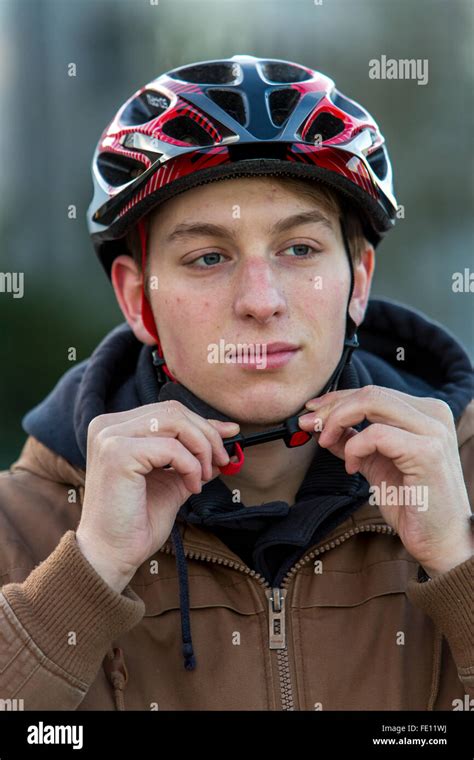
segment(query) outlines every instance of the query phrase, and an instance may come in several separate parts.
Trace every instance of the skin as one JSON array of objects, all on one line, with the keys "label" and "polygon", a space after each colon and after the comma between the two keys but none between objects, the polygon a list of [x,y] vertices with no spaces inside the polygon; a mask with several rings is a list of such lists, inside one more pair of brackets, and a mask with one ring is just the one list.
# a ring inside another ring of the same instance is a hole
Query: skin
[{"label": "skin", "polygon": [[[243,433],[264,429],[299,411],[307,400],[319,392],[338,363],[342,350],[345,327],[345,306],[349,297],[350,271],[337,217],[319,209],[330,225],[314,221],[299,224],[276,234],[275,224],[296,214],[318,210],[314,200],[299,196],[271,178],[244,178],[216,182],[190,190],[164,203],[152,220],[149,242],[151,276],[158,276],[159,289],[150,291],[150,301],[167,364],[174,377],[208,403],[238,422]],[[230,489],[239,489],[242,504],[251,505],[280,498],[291,504],[315,453],[316,441],[290,450],[277,441],[247,449],[245,467],[235,476],[220,476]],[[208,346],[223,339],[228,343],[268,343],[281,340],[299,345],[302,349],[282,368],[253,371],[241,364],[208,363]],[[141,319],[141,273],[131,256],[117,257],[111,275],[117,298],[126,319],[139,341],[154,344]],[[356,324],[361,324],[367,304],[374,267],[374,250],[368,243],[359,265],[355,267],[350,313]],[[206,222],[223,226],[228,234],[194,234],[168,239],[184,219],[187,224]],[[314,289],[316,276],[322,277],[323,288]],[[185,265],[197,261],[193,268]],[[204,254],[215,254],[203,260]]]}]

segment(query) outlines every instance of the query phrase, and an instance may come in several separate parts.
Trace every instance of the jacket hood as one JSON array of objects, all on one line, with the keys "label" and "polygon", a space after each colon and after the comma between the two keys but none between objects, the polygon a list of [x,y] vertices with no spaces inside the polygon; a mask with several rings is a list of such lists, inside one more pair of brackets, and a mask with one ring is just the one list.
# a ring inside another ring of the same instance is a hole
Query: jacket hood
[{"label": "jacket hood", "polygon": [[[101,414],[123,411],[147,404],[174,398],[203,416],[226,420],[231,419],[198,397],[182,384],[169,381],[159,385],[152,361],[152,348],[141,344],[127,325],[122,324],[107,335],[90,357],[65,373],[51,393],[22,419],[24,430],[48,449],[52,455],[41,459],[31,456],[20,465],[44,477],[66,482],[86,466],[87,431],[90,420]],[[279,570],[271,584],[278,586],[287,571],[298,559],[305,547],[318,541],[368,500],[368,483],[359,473],[349,476],[345,471],[344,462],[320,448],[297,494],[294,508],[281,500],[252,507],[229,505],[229,490],[218,477],[204,486],[201,494],[193,495],[181,507],[171,535],[177,562],[182,623],[182,646],[185,668],[191,671],[195,666],[190,629],[188,584],[185,556],[178,521],[222,530],[265,531],[260,543],[260,573],[271,575],[270,559]],[[444,400],[450,407],[457,422],[472,398],[472,369],[470,360],[460,343],[443,327],[419,312],[392,301],[372,299],[369,303],[365,319],[358,331],[360,346],[341,375],[340,388],[353,388],[373,384],[395,389],[416,396],[430,396]]]}]

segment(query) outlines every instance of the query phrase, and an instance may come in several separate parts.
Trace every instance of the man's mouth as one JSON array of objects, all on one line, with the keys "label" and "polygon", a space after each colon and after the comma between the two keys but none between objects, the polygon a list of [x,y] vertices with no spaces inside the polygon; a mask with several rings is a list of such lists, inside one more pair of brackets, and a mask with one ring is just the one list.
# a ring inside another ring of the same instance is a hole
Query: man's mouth
[{"label": "man's mouth", "polygon": [[280,342],[276,342],[268,344],[263,344],[267,354],[281,353],[298,350],[299,346],[295,344]]},{"label": "man's mouth", "polygon": [[258,345],[259,351],[257,352],[257,345],[254,351],[250,351],[250,355],[242,357],[238,363],[240,367],[252,370],[278,369],[283,367],[291,361],[300,349],[300,347],[294,344],[280,342]]}]

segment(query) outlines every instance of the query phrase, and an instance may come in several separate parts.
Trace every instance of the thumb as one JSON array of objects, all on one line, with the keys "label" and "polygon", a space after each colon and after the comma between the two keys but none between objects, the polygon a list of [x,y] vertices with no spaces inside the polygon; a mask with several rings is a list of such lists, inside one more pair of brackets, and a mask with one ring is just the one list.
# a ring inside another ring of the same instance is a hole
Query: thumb
[{"label": "thumb", "polygon": [[240,428],[239,424],[235,422],[230,422],[213,419],[208,418],[208,422],[224,437],[229,437],[235,435],[239,432]]}]

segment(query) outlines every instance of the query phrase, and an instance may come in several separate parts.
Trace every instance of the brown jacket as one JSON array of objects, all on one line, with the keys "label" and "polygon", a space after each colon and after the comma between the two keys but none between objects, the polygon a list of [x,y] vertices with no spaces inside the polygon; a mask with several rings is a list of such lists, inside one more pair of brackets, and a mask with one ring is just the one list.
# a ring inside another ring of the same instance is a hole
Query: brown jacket
[{"label": "brown jacket", "polygon": [[[265,580],[249,567],[213,534],[191,524],[179,523],[188,568],[191,619],[196,669],[184,670],[181,648],[178,577],[171,541],[140,567],[122,595],[111,589],[86,561],[76,544],[74,531],[79,521],[85,474],[29,436],[19,460],[0,477],[0,675],[0,709],[93,710],[443,710],[474,709],[474,689],[473,592],[474,558],[435,579],[421,584],[416,579],[418,566],[376,508],[366,503],[327,536],[290,570],[281,586],[281,602]],[[457,423],[461,459],[470,497],[474,494],[474,406],[472,402]]]}]

